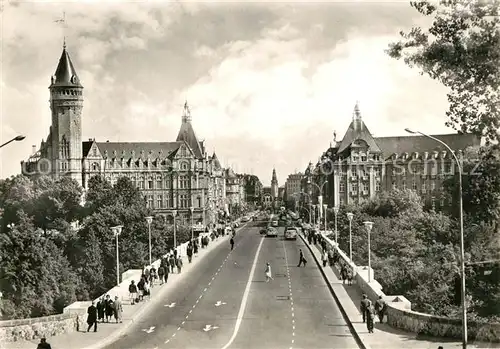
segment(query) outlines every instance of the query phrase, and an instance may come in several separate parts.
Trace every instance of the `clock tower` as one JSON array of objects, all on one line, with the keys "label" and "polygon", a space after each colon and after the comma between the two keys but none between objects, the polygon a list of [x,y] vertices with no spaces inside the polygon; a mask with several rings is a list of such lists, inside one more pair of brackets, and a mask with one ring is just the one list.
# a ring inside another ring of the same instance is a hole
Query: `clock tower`
[{"label": "clock tower", "polygon": [[51,77],[50,94],[51,121],[50,144],[51,171],[56,178],[63,176],[68,176],[74,179],[81,184],[82,182],[82,128],[81,124],[83,104],[83,87],[75,70],[65,45],[64,46],[55,74]]}]

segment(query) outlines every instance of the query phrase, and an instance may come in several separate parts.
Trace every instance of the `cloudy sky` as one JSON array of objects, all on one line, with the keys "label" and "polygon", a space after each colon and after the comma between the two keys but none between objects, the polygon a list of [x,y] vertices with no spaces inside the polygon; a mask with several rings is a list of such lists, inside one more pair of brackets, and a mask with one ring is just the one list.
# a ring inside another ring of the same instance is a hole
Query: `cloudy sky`
[{"label": "cloudy sky", "polygon": [[30,155],[31,147],[47,137],[50,124],[49,94],[48,87],[62,50],[63,30],[56,20],[66,13],[68,50],[85,89],[83,139],[94,138],[99,141],[170,141],[175,139],[181,122],[182,105],[186,99],[191,107],[195,130],[200,139],[205,139],[210,153],[215,150],[224,165],[232,165],[237,172],[251,172],[259,176],[266,186],[270,183],[272,168],[276,167],[280,184],[284,184],[287,174],[304,170],[310,160],[316,161],[332,140],[334,131],[341,138],[349,124],[355,102],[359,100],[362,115],[369,129],[376,136],[402,135],[406,126],[434,133],[448,133],[453,131],[445,127],[446,90],[436,82],[386,55],[384,51],[400,30],[427,23],[407,2],[281,3],[179,3],[155,2],[149,5],[137,2],[77,2],[5,2],[2,13],[1,138],[4,142],[18,134],[26,135],[26,139],[3,148],[1,152],[1,178],[20,172],[19,162]]}]

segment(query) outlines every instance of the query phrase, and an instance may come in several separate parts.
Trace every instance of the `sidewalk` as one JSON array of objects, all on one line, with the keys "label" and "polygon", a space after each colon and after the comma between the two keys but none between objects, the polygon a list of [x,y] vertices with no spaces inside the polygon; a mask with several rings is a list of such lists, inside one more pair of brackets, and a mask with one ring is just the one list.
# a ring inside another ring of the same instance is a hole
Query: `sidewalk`
[{"label": "sidewalk", "polygon": [[[458,339],[426,337],[396,329],[384,323],[380,324],[376,319],[374,333],[369,334],[365,323],[362,322],[362,316],[359,310],[362,294],[361,290],[354,284],[350,286],[341,282],[339,270],[335,267],[327,266],[324,271],[344,309],[359,336],[367,349],[401,349],[405,348],[416,349],[435,349],[441,345],[445,349],[449,349],[462,348],[462,343]],[[500,343],[487,343],[475,342],[469,341],[468,348],[488,349],[493,348],[500,348]],[[305,244],[310,246],[316,260],[321,262],[321,254],[319,245],[314,246],[308,244],[307,240],[300,234]]]},{"label": "sidewalk", "polygon": [[[154,305],[161,296],[174,287],[178,279],[186,276],[193,267],[207,254],[216,247],[222,244],[228,244],[229,234],[218,238],[210,242],[207,248],[200,248],[197,256],[193,256],[192,264],[187,262],[187,258],[184,256],[184,265],[181,274],[174,273],[169,275],[168,283],[161,285],[155,285],[151,292],[151,300],[143,301],[135,305],[131,305],[128,299],[122,299],[123,309],[123,322],[118,324],[114,322],[97,324],[98,332],[92,332],[87,333],[86,322],[83,329],[81,326],[78,332],[73,332],[51,337],[47,337],[47,342],[51,344],[52,349],[98,349],[115,341],[117,338],[126,333],[127,329],[141,316],[146,313],[149,308]],[[36,348],[40,340],[36,339],[31,341],[23,341],[7,343],[0,343],[0,349],[32,349]],[[109,293],[114,299],[114,294]],[[238,230],[246,225],[242,225]],[[81,320],[86,321],[86,317]]]}]

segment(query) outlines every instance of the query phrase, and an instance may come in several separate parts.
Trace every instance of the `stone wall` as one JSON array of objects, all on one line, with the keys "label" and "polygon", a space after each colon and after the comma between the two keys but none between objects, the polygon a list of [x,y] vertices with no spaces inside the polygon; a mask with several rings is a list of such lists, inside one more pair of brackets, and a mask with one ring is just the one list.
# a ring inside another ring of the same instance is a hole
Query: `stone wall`
[{"label": "stone wall", "polygon": [[48,337],[70,332],[77,331],[79,325],[80,317],[75,314],[60,314],[51,316],[37,318],[16,320],[4,321],[0,321],[0,342],[13,342],[23,340],[31,340],[38,339],[43,336]]},{"label": "stone wall", "polygon": [[[370,283],[368,280],[368,267],[355,265],[344,252],[338,248],[335,242],[323,235],[323,239],[331,246],[339,252],[340,257],[344,262],[352,267],[356,274],[355,279],[357,285],[373,302],[381,295],[388,305],[387,316],[387,323],[392,327],[422,335],[441,337],[446,337],[460,339],[462,336],[462,323],[461,319],[454,319],[416,312],[411,310],[411,303],[403,295],[387,295],[383,292],[382,287],[375,279],[375,276],[372,269],[371,274]],[[500,342],[500,324],[496,323],[479,323],[468,320],[468,339],[487,342]]]}]

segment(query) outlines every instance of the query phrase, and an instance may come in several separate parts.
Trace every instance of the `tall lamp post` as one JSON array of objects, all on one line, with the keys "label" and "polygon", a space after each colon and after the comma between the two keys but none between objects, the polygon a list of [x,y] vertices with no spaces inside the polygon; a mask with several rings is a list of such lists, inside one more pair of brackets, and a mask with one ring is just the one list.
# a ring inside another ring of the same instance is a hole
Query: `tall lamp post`
[{"label": "tall lamp post", "polygon": [[194,211],[194,207],[190,207],[191,221],[191,239],[193,242],[194,238],[194,219],[193,215]]},{"label": "tall lamp post", "polygon": [[464,235],[463,210],[462,180],[463,172],[462,165],[452,149],[444,142],[437,138],[423,133],[419,131],[413,131],[405,127],[405,131],[412,134],[418,134],[427,138],[429,138],[441,144],[449,151],[457,165],[459,176],[459,209],[460,231],[460,254],[461,256],[460,261],[461,283],[461,296],[462,318],[462,348],[466,349],[468,340],[467,329],[467,316],[466,293],[466,286],[465,281],[466,277],[465,268]]},{"label": "tall lamp post", "polygon": [[373,227],[373,222],[367,221],[365,221],[364,224],[367,231],[368,241],[368,282],[371,282],[371,276],[372,278],[371,271],[371,231]]},{"label": "tall lamp post", "polygon": [[174,243],[174,250],[175,250],[177,246],[176,233],[176,220],[177,210],[173,210],[172,212],[173,218],[173,227]]},{"label": "tall lamp post", "polygon": [[119,249],[118,238],[122,231],[123,226],[120,225],[120,226],[111,227],[111,232],[112,230],[114,237],[115,235],[116,243],[116,284],[118,285],[120,284],[119,263]]},{"label": "tall lamp post", "polygon": [[151,234],[151,224],[153,220],[153,217],[151,216],[145,217],[146,220],[148,225],[149,243],[149,264],[151,267],[152,263],[152,251]]},{"label": "tall lamp post", "polygon": [[335,218],[335,241],[338,248],[338,238],[337,221],[337,216],[339,211],[339,207],[335,206],[333,209]]},{"label": "tall lamp post", "polygon": [[21,141],[25,139],[26,137],[22,135],[19,135],[6,142],[1,145],[0,144],[0,148],[1,148],[11,143],[12,142],[17,141]]},{"label": "tall lamp post", "polygon": [[324,214],[324,228],[326,234],[327,226],[327,209],[328,205],[327,204],[323,204]]},{"label": "tall lamp post", "polygon": [[309,180],[308,184],[312,184],[314,185],[318,188],[319,192],[318,197],[318,217],[321,218],[321,207],[322,195],[324,185],[328,183],[328,180],[326,180],[320,185]]},{"label": "tall lamp post", "polygon": [[349,257],[352,264],[352,225],[353,213],[350,212],[346,214],[349,222]]}]

